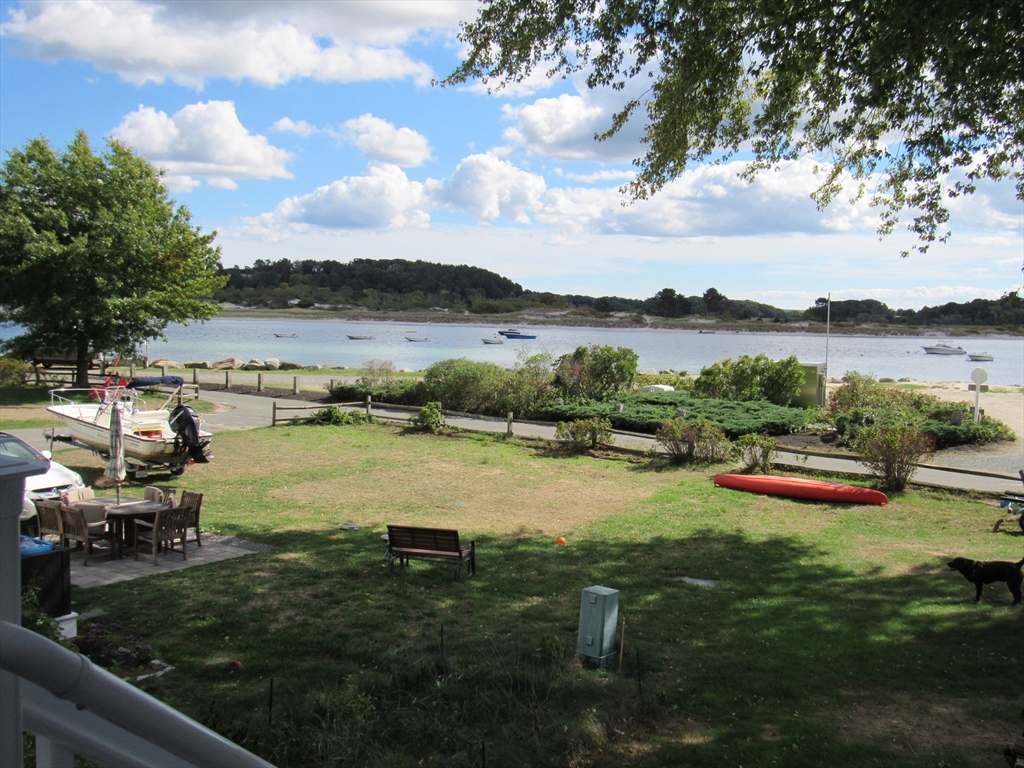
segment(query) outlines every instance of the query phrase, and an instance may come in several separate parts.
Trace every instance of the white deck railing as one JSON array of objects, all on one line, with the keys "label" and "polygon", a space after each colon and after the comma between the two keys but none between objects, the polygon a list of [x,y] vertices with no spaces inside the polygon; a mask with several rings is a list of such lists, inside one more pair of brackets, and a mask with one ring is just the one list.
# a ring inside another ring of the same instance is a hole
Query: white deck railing
[{"label": "white deck railing", "polygon": [[95,665],[89,659],[8,621],[0,621],[0,669],[17,676],[21,691],[21,705],[25,729],[37,735],[37,764],[38,768],[73,768],[76,754],[109,768],[225,768],[272,768],[271,764]]}]

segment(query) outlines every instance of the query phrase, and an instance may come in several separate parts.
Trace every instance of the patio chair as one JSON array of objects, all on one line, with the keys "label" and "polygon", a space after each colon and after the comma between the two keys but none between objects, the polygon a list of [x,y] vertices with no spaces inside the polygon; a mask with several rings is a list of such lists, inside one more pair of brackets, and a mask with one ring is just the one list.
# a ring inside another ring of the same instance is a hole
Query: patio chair
[{"label": "patio chair", "polygon": [[140,520],[135,521],[135,560],[139,559],[139,543],[148,543],[152,552],[154,566],[158,565],[157,556],[162,546],[167,552],[175,551],[175,542],[180,539],[183,559],[187,560],[187,550],[186,539],[188,515],[188,510],[182,506],[156,512],[154,521],[150,523]]},{"label": "patio chair", "polygon": [[164,502],[164,491],[156,486],[147,486],[144,490],[144,497],[146,501]]},{"label": "patio chair", "polygon": [[62,536],[66,542],[75,541],[84,546],[83,566],[87,566],[91,552],[92,544],[97,541],[105,540],[110,543],[111,559],[115,554],[113,535],[105,520],[92,523],[88,522],[83,511],[61,504],[59,508],[63,529]]},{"label": "patio chair", "polygon": [[61,503],[67,505],[82,500],[95,498],[95,494],[92,488],[86,487],[81,488],[73,488],[61,494]]},{"label": "patio chair", "polygon": [[60,545],[65,545],[62,520],[60,510],[60,503],[56,501],[40,499],[35,502],[37,512],[38,534],[39,538],[49,535],[57,537]]},{"label": "patio chair", "polygon": [[188,518],[187,528],[194,528],[195,532],[195,542],[201,547],[200,530],[200,514],[203,494],[186,491],[182,491],[181,506],[187,509],[189,513]]}]

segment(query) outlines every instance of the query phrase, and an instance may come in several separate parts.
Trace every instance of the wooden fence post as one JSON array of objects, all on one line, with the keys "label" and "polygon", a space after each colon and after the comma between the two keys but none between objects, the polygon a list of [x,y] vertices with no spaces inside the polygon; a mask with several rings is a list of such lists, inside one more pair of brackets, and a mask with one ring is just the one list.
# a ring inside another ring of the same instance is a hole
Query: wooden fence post
[{"label": "wooden fence post", "polygon": [[167,373],[168,369],[167,366],[162,366],[161,369],[161,375],[165,377],[169,374]]},{"label": "wooden fence post", "polygon": [[275,399],[272,403],[272,426],[276,426],[277,418],[277,407],[278,403]]},{"label": "wooden fence post", "polygon": [[371,396],[366,394],[365,403],[365,410],[368,417],[372,416],[371,409]]},{"label": "wooden fence post", "polygon": [[507,419],[507,435],[512,437],[513,433],[513,412],[508,412]]},{"label": "wooden fence post", "polygon": [[263,375],[262,373],[257,373],[257,391],[262,393],[264,384]]},{"label": "wooden fence post", "polygon": [[230,390],[231,384],[231,372],[229,369],[225,371],[225,388]]},{"label": "wooden fence post", "polygon": [[134,379],[136,376],[136,370],[135,365],[136,364],[132,363],[129,366],[129,375],[130,379]]},{"label": "wooden fence post", "polygon": [[198,386],[200,382],[199,381],[199,368],[193,368],[193,381],[192,383]]},{"label": "wooden fence post", "polygon": [[293,376],[293,394],[296,395],[300,394],[299,376]]}]

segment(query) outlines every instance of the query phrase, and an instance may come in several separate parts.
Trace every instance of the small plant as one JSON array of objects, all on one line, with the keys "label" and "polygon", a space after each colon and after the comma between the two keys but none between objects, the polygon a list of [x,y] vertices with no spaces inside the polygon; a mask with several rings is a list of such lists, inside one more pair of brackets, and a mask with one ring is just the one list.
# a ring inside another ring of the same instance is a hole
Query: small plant
[{"label": "small plant", "polygon": [[576,454],[595,449],[600,445],[611,445],[614,439],[611,433],[611,425],[607,419],[593,418],[595,419],[582,419],[569,422],[559,422],[556,427],[555,438],[564,450]]},{"label": "small plant", "polygon": [[727,439],[723,431],[706,419],[699,417],[689,419],[682,417],[675,417],[662,423],[656,433],[656,440],[669,455],[672,462],[676,464],[697,463],[715,463],[725,460],[733,452],[733,446]]},{"label": "small plant", "polygon": [[741,437],[735,442],[739,449],[744,469],[748,473],[770,474],[773,462],[778,451],[779,445],[778,441],[764,434],[748,434]]},{"label": "small plant", "polygon": [[410,423],[419,428],[429,432],[435,433],[445,429],[445,419],[439,402],[432,401],[425,404],[416,415],[410,419]]},{"label": "small plant", "polygon": [[859,431],[853,445],[855,451],[859,454],[861,463],[868,467],[874,475],[880,478],[884,489],[899,492],[903,491],[916,472],[917,465],[923,458],[934,450],[934,440],[910,424],[893,422],[888,424],[867,426]]},{"label": "small plant", "polygon": [[94,622],[88,625],[76,638],[77,644],[81,652],[97,664],[108,669],[117,670],[122,668],[133,670],[147,665],[155,659],[152,646],[144,642],[140,634],[133,628],[126,629],[120,622],[111,621],[106,623]]}]

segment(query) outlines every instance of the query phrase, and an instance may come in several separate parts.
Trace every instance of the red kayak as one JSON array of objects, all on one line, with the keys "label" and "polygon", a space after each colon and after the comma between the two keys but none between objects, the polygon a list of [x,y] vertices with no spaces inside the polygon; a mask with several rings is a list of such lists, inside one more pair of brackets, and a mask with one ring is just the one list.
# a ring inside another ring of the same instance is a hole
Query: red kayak
[{"label": "red kayak", "polygon": [[879,491],[867,488],[805,478],[758,475],[722,474],[714,478],[715,486],[763,494],[845,503],[858,503],[884,505],[888,503],[887,495]]}]

